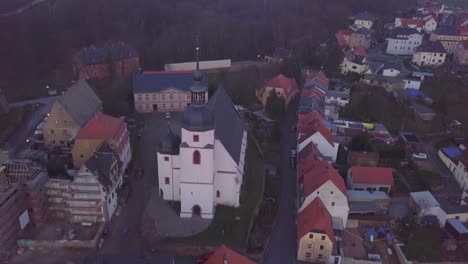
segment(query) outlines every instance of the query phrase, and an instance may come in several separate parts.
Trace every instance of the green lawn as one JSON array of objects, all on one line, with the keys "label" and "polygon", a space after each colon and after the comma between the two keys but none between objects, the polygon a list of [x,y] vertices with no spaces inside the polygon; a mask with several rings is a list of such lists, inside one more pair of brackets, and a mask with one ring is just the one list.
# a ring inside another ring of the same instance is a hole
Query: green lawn
[{"label": "green lawn", "polygon": [[182,238],[168,238],[167,242],[197,243],[195,245],[218,245],[222,243],[235,247],[241,247],[245,246],[251,220],[256,216],[255,209],[257,203],[262,197],[262,187],[264,176],[264,164],[260,154],[257,148],[253,137],[249,135],[246,156],[245,172],[243,182],[243,188],[241,196],[241,206],[237,208],[219,205],[216,208],[214,219],[208,229],[200,233],[190,237]]},{"label": "green lawn", "polygon": [[442,241],[443,232],[439,228],[435,227],[421,227],[411,234],[408,241],[403,248],[404,253],[409,260],[423,262],[432,261],[430,262],[442,261],[441,247]]}]

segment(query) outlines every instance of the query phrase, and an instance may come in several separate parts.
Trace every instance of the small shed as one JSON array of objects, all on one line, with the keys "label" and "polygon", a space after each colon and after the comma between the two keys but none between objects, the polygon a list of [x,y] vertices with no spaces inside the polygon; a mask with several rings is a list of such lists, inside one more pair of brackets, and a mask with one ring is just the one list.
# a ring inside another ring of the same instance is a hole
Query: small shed
[{"label": "small shed", "polygon": [[453,235],[456,239],[461,240],[468,240],[468,228],[462,223],[457,219],[450,219],[448,220],[447,221],[445,227],[448,232]]}]

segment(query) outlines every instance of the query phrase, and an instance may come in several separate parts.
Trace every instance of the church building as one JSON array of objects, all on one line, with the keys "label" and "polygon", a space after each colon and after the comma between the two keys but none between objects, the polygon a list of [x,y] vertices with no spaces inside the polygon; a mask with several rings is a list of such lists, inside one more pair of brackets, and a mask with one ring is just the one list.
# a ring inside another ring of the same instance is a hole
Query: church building
[{"label": "church building", "polygon": [[160,196],[165,200],[181,202],[181,217],[187,217],[198,216],[209,219],[214,217],[216,204],[238,207],[244,172],[245,155],[247,144],[247,130],[244,122],[224,89],[220,87],[208,102],[208,90],[203,81],[203,75],[198,68],[193,73],[194,83],[190,89],[191,103],[184,111],[180,138],[171,130],[161,139],[157,155],[159,188]]}]

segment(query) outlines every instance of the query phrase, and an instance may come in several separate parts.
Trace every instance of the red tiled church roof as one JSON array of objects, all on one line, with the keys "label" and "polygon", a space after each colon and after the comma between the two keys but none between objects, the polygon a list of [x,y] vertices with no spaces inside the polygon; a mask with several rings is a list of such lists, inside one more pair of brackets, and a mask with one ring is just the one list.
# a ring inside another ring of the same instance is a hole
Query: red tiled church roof
[{"label": "red tiled church roof", "polygon": [[279,88],[283,88],[284,89],[286,94],[290,94],[293,90],[297,89],[297,84],[296,80],[292,78],[288,78],[285,76],[281,74],[279,74],[279,75],[270,80],[266,82],[266,86],[271,87]]},{"label": "red tiled church roof", "polygon": [[300,239],[310,232],[326,234],[332,242],[334,242],[333,227],[332,218],[330,214],[324,205],[320,198],[316,198],[306,207],[299,213],[298,218],[298,238]]},{"label": "red tiled church roof", "polygon": [[230,264],[230,263],[237,264],[255,264],[255,262],[229,248],[224,245],[221,245],[215,252],[205,263],[206,264],[221,264],[225,263],[224,260],[225,260]]},{"label": "red tiled church roof", "polygon": [[393,172],[392,168],[380,167],[371,167],[353,166],[351,169],[352,181],[353,183],[376,184],[389,185],[393,185],[394,181],[393,176]]}]

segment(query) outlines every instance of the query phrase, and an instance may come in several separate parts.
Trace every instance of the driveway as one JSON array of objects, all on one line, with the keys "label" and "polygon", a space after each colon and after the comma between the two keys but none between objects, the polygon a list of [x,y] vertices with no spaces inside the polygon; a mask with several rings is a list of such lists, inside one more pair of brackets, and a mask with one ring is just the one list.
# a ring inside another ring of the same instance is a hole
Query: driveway
[{"label": "driveway", "polygon": [[297,263],[296,256],[297,233],[296,220],[297,211],[296,202],[296,171],[290,168],[289,155],[291,148],[296,146],[296,139],[291,133],[291,127],[297,122],[296,111],[298,103],[297,97],[290,105],[282,125],[281,152],[282,175],[281,184],[281,198],[273,230],[264,252],[264,259],[263,263],[268,264],[282,264]]}]

